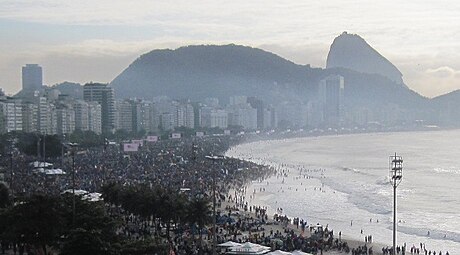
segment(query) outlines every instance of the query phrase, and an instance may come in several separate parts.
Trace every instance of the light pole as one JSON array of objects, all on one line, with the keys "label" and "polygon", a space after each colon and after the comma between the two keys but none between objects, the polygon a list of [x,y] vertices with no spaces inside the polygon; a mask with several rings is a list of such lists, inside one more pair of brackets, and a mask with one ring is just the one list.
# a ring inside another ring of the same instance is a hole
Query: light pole
[{"label": "light pole", "polygon": [[9,139],[10,145],[10,154],[9,152],[10,160],[10,185],[11,195],[14,196],[14,171],[13,162],[15,154],[16,149],[15,145],[16,141],[15,139],[11,139],[10,141]]},{"label": "light pole", "polygon": [[71,148],[72,160],[72,196],[73,194],[72,203],[72,223],[74,227],[75,225],[76,205],[75,199],[75,157],[76,151],[78,144],[76,143],[67,143],[66,145]]},{"label": "light pole", "polygon": [[14,155],[12,150],[10,153],[10,185],[11,195],[14,196],[13,177],[14,179],[13,164],[13,157]]},{"label": "light pole", "polygon": [[[216,253],[216,248],[217,244],[216,233],[217,229],[216,228],[216,174],[214,169],[212,172],[213,185],[212,189],[213,187],[213,241],[212,254],[215,255]],[[224,156],[216,156],[210,155],[212,156],[205,156],[205,158],[210,160],[214,162],[216,161],[223,160],[224,158]]]},{"label": "light pole", "polygon": [[397,224],[396,215],[397,206],[396,201],[396,192],[397,186],[401,183],[402,179],[403,162],[403,158],[395,153],[395,155],[389,157],[389,171],[390,183],[392,184],[393,188],[394,197],[393,206],[394,204],[393,213],[393,254],[396,254],[396,228]]}]

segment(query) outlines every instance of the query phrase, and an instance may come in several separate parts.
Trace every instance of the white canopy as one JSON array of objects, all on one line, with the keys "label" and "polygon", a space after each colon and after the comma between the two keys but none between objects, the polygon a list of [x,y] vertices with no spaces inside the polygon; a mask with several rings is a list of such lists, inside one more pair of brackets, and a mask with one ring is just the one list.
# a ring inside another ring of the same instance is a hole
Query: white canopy
[{"label": "white canopy", "polygon": [[44,162],[43,162],[36,161],[32,162],[28,165],[33,166],[33,168],[41,168],[52,167],[53,165],[52,163]]},{"label": "white canopy", "polygon": [[247,242],[239,246],[231,247],[227,254],[239,254],[237,255],[254,254],[256,255],[261,254],[265,254],[269,252],[270,251],[270,247],[263,246],[261,245],[248,242]]},{"label": "white canopy", "polygon": [[[75,195],[81,196],[81,199],[84,200],[92,202],[100,201],[103,200],[102,195],[101,193],[95,193],[97,192],[91,193],[87,192],[89,191],[81,190],[77,190],[76,188],[75,193]],[[72,194],[72,189],[69,189],[64,191],[60,194],[68,193]]]},{"label": "white canopy", "polygon": [[65,172],[61,169],[47,169],[43,171],[45,172],[44,173],[47,175],[62,175],[67,173]]},{"label": "white canopy", "polygon": [[39,173],[49,175],[63,175],[67,173],[62,170],[63,169],[49,169],[38,167],[40,168],[34,168],[32,171],[36,173]]},{"label": "white canopy", "polygon": [[294,251],[290,254],[295,255],[313,255],[310,253],[306,253],[299,250],[295,250],[297,251]]},{"label": "white canopy", "polygon": [[[76,189],[75,192],[76,195],[84,195],[89,193],[89,192],[84,190],[80,190]],[[62,192],[63,193],[73,193],[72,189],[69,189]]]},{"label": "white canopy", "polygon": [[242,245],[242,244],[231,241],[227,241],[227,242],[219,244],[218,245],[218,246],[223,247],[237,247]]},{"label": "white canopy", "polygon": [[267,253],[267,255],[291,255],[292,253],[279,250],[278,250],[271,252]]},{"label": "white canopy", "polygon": [[85,200],[92,202],[95,202],[103,200],[102,195],[103,194],[98,193],[94,192],[96,193],[89,193],[82,196],[82,199]]}]

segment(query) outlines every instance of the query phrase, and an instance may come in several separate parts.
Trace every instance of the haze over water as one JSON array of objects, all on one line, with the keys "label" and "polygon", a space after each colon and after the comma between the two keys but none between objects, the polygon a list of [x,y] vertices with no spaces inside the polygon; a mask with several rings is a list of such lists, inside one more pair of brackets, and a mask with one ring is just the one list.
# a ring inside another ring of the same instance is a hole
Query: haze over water
[{"label": "haze over water", "polygon": [[[458,198],[460,194],[460,159],[459,155],[460,141],[460,130],[445,131],[388,133],[347,135],[300,138],[285,140],[256,142],[238,146],[229,151],[226,155],[247,159],[259,163],[268,164],[290,170],[287,177],[275,176],[265,181],[253,184],[248,190],[248,196],[256,190],[255,198],[250,203],[268,206],[273,212],[280,206],[288,216],[307,219],[308,224],[329,224],[337,233],[342,230],[343,236],[361,240],[367,235],[373,235],[374,243],[380,243],[391,246],[392,240],[392,226],[393,190],[388,181],[389,171],[389,156],[396,152],[404,158],[403,180],[397,190],[398,198],[398,245],[406,243],[409,251],[412,244],[419,248],[421,243],[425,243],[427,250],[447,251],[451,254],[460,253],[460,223]],[[261,188],[265,188],[265,192],[260,192]]]}]

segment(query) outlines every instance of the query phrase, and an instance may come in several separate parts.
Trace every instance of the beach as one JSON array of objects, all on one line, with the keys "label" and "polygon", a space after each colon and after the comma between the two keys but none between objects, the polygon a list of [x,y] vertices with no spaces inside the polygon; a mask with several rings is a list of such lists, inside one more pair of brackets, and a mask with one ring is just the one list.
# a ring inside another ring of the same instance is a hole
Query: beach
[{"label": "beach", "polygon": [[[219,209],[220,213],[228,213],[231,207],[233,211],[238,210],[239,213],[235,217],[235,219],[244,219],[250,221],[253,219],[261,219],[260,215],[252,208],[265,208],[268,220],[261,226],[263,230],[254,232],[248,231],[240,231],[240,234],[233,240],[243,242],[248,241],[260,243],[260,239],[255,239],[250,237],[273,236],[273,233],[281,233],[282,235],[286,235],[286,233],[291,233],[297,236],[307,239],[311,238],[318,224],[307,225],[307,226],[303,232],[300,224],[293,224],[294,218],[284,214],[280,211],[272,208],[264,207],[266,201],[273,197],[272,196],[263,192],[258,192],[254,193],[253,188],[258,181],[244,188],[238,190],[232,189],[229,194],[230,200],[223,201]],[[381,250],[380,250],[384,245],[352,239],[344,235],[339,231],[335,231],[334,238],[338,240],[342,243],[346,243],[350,250],[365,247],[373,249],[373,254],[383,254]],[[318,252],[318,254],[333,255],[348,253],[343,250],[340,250],[336,248],[328,248]],[[287,216],[290,220],[286,222],[282,222],[275,220],[275,215],[280,215]],[[248,198],[248,200],[239,200],[239,203],[235,199],[235,193],[241,199]],[[246,204],[249,209],[245,210],[241,207],[241,203]],[[326,229],[329,227],[326,225],[321,226]],[[273,251],[277,248],[271,247]],[[378,246],[380,249],[376,249]],[[333,229],[328,229],[330,231]]]},{"label": "beach", "polygon": [[[366,134],[342,136],[301,138],[284,140],[255,142],[234,147],[227,152],[227,156],[248,160],[258,164],[269,165],[281,172],[267,180],[253,182],[247,190],[255,193],[251,202],[265,206],[272,212],[281,207],[287,215],[306,219],[308,223],[328,225],[336,231],[341,231],[344,238],[361,242],[369,235],[373,236],[374,241],[384,247],[391,246],[392,199],[392,190],[388,182],[388,156],[395,151],[404,151],[408,162],[406,176],[398,190],[398,244],[409,249],[421,245],[428,250],[447,251],[451,253],[458,248],[456,226],[458,222],[453,219],[454,215],[446,197],[454,195],[446,191],[439,193],[443,185],[456,186],[449,183],[458,179],[454,160],[455,156],[447,153],[446,150],[452,150],[457,141],[446,142],[446,138],[455,137],[457,130],[436,132],[412,132],[392,134]],[[439,137],[440,144],[426,142],[425,136]],[[442,183],[425,184],[429,176],[442,180]],[[427,165],[431,157],[437,157],[438,166]],[[432,195],[425,194],[426,187],[438,192]],[[429,156],[429,147],[440,148]],[[404,144],[395,144],[402,136],[405,140]],[[437,206],[435,210],[428,205]],[[416,173],[423,170],[423,174]],[[434,224],[429,226],[428,221]],[[418,165],[411,161],[417,161]]]}]

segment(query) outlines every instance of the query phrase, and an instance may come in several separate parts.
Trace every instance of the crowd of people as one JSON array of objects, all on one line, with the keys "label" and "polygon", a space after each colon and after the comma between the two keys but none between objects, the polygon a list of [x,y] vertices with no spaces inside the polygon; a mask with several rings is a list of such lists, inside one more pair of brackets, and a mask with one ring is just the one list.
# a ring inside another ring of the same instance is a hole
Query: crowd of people
[{"label": "crowd of people", "polygon": [[[73,188],[90,192],[101,192],[101,188],[107,183],[115,183],[125,186],[145,185],[167,187],[178,192],[187,192],[189,196],[210,195],[214,187],[218,205],[222,205],[217,214],[217,239],[219,243],[232,240],[241,243],[248,241],[287,251],[298,250],[320,254],[329,249],[334,249],[354,254],[373,254],[372,248],[365,245],[353,248],[349,247],[348,243],[335,235],[333,230],[314,228],[305,229],[307,225],[306,220],[286,216],[283,212],[282,208],[278,208],[277,213],[272,217],[268,215],[267,208],[248,204],[247,185],[253,180],[262,181],[273,175],[279,178],[287,178],[289,170],[273,168],[234,158],[224,157],[212,157],[212,155],[221,155],[233,145],[241,142],[242,137],[228,136],[212,136],[176,139],[171,139],[155,142],[146,142],[135,152],[124,152],[120,145],[109,145],[92,148],[77,148],[71,151],[64,152],[63,157],[40,159],[22,154],[16,154],[13,159],[14,165],[13,178],[10,182],[14,196],[25,196],[40,193],[56,195]],[[170,239],[165,241],[176,254],[210,254],[212,245],[212,228],[203,229],[205,240],[195,239],[195,233],[200,232],[192,227],[173,234]],[[124,224],[119,230],[119,234],[136,240],[154,232],[156,227],[150,222],[125,212],[122,216]],[[62,169],[66,174],[48,175],[34,171],[29,163],[37,160],[51,162],[54,166]],[[325,169],[300,169],[300,176],[307,180],[313,174],[323,174]],[[410,254],[439,254],[413,248]],[[366,243],[372,243],[372,236],[366,236]],[[381,253],[390,254],[390,249],[384,248]],[[283,226],[281,228],[270,228],[271,225]],[[250,195],[255,196],[256,190]]]}]

